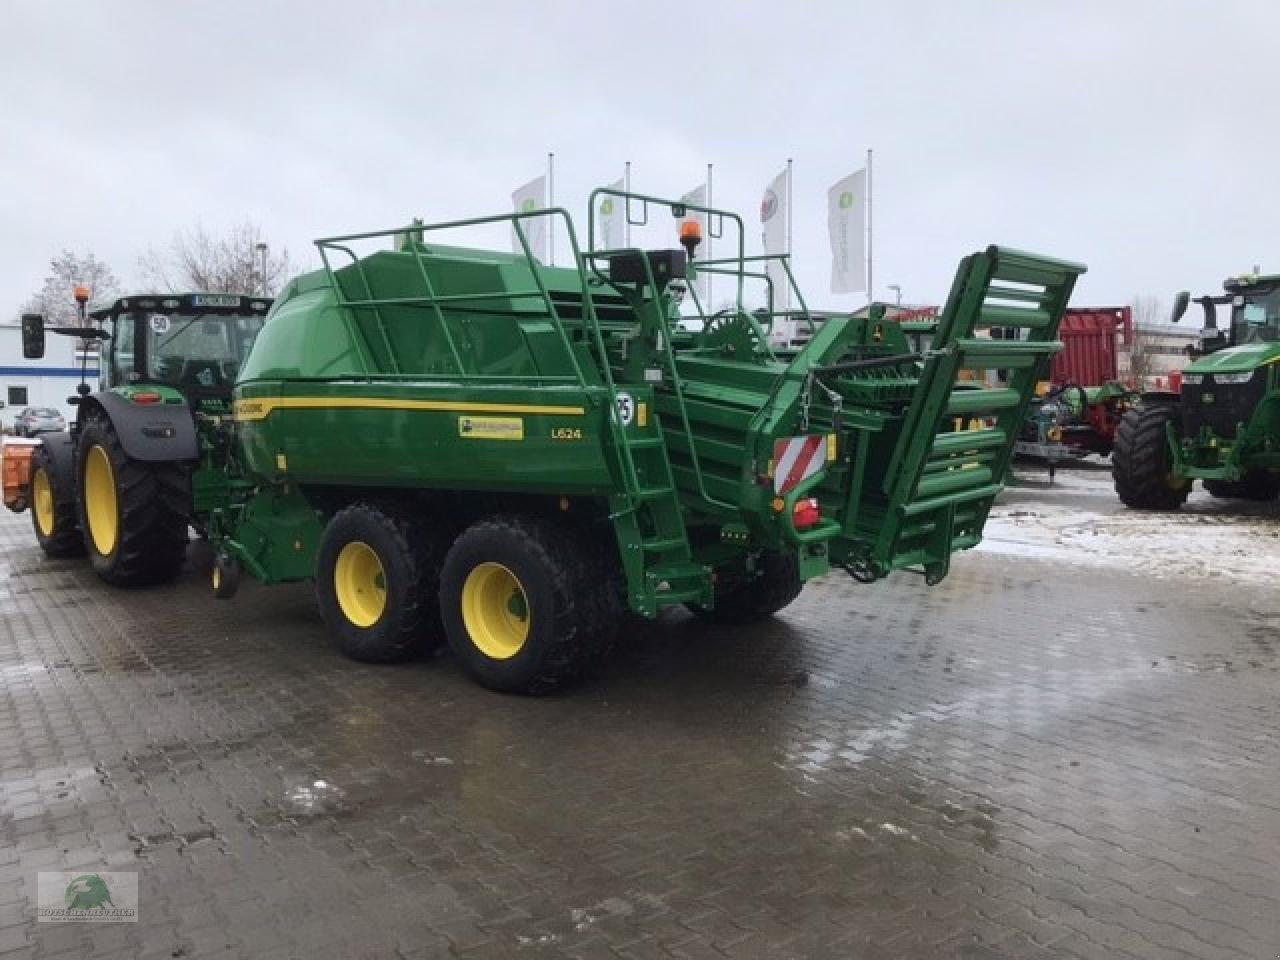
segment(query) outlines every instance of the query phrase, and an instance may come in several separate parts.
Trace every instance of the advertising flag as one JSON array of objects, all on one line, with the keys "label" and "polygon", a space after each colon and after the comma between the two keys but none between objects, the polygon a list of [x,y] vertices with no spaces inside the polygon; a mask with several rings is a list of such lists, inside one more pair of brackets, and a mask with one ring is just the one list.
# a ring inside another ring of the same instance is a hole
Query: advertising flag
[{"label": "advertising flag", "polygon": [[828,189],[828,230],[832,254],[831,293],[865,292],[867,288],[866,265],[867,170],[861,169],[842,179]]},{"label": "advertising flag", "polygon": [[[788,253],[787,240],[788,207],[790,195],[790,172],[789,167],[772,179],[766,188],[762,199],[760,212],[764,253],[771,256]],[[789,309],[791,292],[785,269],[780,260],[769,260],[767,264],[767,272],[773,286],[774,311],[782,311]]]},{"label": "advertising flag", "polygon": [[[707,254],[707,244],[708,230],[707,215],[700,211],[689,211],[683,219],[687,221],[695,221],[700,225],[703,242],[696,251],[695,266],[696,271],[697,258],[705,258]],[[684,194],[680,198],[681,203],[707,207],[707,188],[704,184]],[[710,274],[699,272],[697,278],[697,293],[705,311],[708,307],[709,287]]]},{"label": "advertising flag", "polygon": [[[597,198],[596,221],[596,249],[605,250],[619,249],[625,244],[625,212],[626,202],[625,198],[611,195],[604,195]],[[609,189],[625,190],[624,180],[620,179],[608,185]]]},{"label": "advertising flag", "polygon": [[[512,195],[513,211],[523,213],[547,207],[547,177],[543,174],[519,188]],[[547,261],[548,241],[547,237],[549,220],[545,217],[522,218],[518,221],[524,232],[533,255],[540,261]],[[523,249],[513,223],[512,236],[512,248],[514,253],[522,253]]]}]

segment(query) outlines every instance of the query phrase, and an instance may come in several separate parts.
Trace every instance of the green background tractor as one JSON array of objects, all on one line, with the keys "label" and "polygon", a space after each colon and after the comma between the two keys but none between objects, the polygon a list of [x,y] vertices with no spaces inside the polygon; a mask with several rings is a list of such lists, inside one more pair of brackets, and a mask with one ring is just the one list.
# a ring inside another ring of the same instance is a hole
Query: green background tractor
[{"label": "green background tractor", "polygon": [[[81,325],[49,328],[50,332],[101,341],[99,389],[82,382],[72,402],[78,415],[69,433],[45,435],[31,462],[33,524],[39,544],[49,555],[69,555],[87,551],[96,572],[107,582],[121,586],[138,586],[172,579],[183,568],[191,525],[200,525],[196,504],[224,485],[221,470],[202,469],[202,452],[226,446],[217,434],[229,412],[232,388],[240,366],[263,323],[270,300],[232,295],[196,294],[128,296],[88,312],[81,296]],[[45,327],[39,315],[23,317],[24,356],[43,356]]]},{"label": "green background tractor", "polygon": [[[1277,382],[1277,363],[1280,359],[1280,276],[1252,274],[1226,280],[1223,295],[1196,297],[1204,312],[1205,324],[1197,357],[1183,370],[1181,394],[1146,393],[1140,406],[1126,414],[1118,430],[1113,458],[1115,490],[1127,506],[1144,509],[1175,510],[1185,502],[1195,479],[1201,479],[1212,496],[1272,501],[1280,492],[1280,386]],[[1173,319],[1180,319],[1192,299],[1183,291],[1176,300]],[[1225,330],[1217,325],[1217,307],[1230,307],[1230,324]]]}]

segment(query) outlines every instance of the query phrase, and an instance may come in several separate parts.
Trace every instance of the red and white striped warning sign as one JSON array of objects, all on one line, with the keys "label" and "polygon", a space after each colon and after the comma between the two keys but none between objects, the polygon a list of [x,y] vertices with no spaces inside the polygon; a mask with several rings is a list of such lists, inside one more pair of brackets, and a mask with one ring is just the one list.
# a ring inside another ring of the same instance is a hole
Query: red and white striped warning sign
[{"label": "red and white striped warning sign", "polygon": [[783,495],[823,468],[827,458],[827,438],[820,434],[782,439],[775,442],[774,455],[774,489],[776,494]]}]

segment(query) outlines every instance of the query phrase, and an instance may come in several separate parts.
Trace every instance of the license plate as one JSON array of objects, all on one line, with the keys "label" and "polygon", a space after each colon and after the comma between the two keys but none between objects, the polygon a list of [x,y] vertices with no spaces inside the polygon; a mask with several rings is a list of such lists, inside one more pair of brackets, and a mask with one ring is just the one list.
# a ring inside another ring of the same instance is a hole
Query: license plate
[{"label": "license plate", "polygon": [[241,305],[241,298],[238,296],[224,295],[195,295],[192,299],[193,306],[201,307],[236,308]]}]

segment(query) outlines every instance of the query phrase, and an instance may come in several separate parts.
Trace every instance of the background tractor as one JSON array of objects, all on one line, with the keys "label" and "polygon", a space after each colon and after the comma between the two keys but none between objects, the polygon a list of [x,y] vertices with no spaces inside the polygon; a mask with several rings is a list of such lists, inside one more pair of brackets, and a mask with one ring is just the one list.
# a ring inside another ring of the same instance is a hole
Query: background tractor
[{"label": "background tractor", "polygon": [[[111,582],[134,583],[173,574],[188,521],[215,547],[214,594],[231,598],[245,573],[262,584],[313,580],[322,616],[342,650],[361,661],[395,661],[447,640],[472,677],[495,690],[540,693],[573,680],[611,645],[624,611],[650,618],[681,604],[706,619],[737,624],[768,617],[796,599],[806,582],[836,567],[867,583],[904,569],[941,581],[955,552],[977,544],[1035,386],[1058,349],[1057,327],[1082,266],[994,246],[964,259],[928,351],[914,351],[878,304],[862,317],[831,315],[815,326],[798,289],[793,294],[812,336],[774,347],[768,332],[778,318],[766,258],[745,256],[743,221],[731,212],[603,188],[591,194],[617,196],[637,223],[668,214],[679,227],[680,249],[608,249],[580,245],[570,216],[556,208],[317,240],[322,268],[292,280],[262,325],[257,305],[198,301],[117,303],[112,348],[122,379],[81,403],[74,443],[62,455],[41,454],[34,477],[38,536],[47,549],[78,520],[98,572]],[[548,219],[569,242],[570,266],[548,266],[533,256],[526,231],[531,218]],[[442,232],[510,228],[521,253],[435,243]],[[718,273],[737,289],[736,306],[709,314],[697,298],[699,272]],[[693,214],[702,214],[730,256],[698,260],[701,235]],[[1009,370],[1001,386],[959,385],[961,370]],[[750,283],[764,291],[765,308],[748,309],[743,289]],[[996,342],[975,333],[995,325],[1020,337]],[[956,420],[981,424],[956,433]]]},{"label": "background tractor", "polygon": [[[183,568],[191,524],[199,528],[210,497],[222,494],[226,481],[220,454],[234,381],[270,306],[270,300],[220,294],[145,295],[122,298],[89,312],[86,308],[87,291],[79,290],[80,326],[47,328],[49,332],[101,341],[100,382],[96,391],[83,381],[70,401],[78,411],[69,433],[44,434],[31,450],[25,477],[15,474],[14,483],[28,485],[28,496],[6,497],[11,506],[31,506],[36,537],[47,554],[58,556],[87,552],[98,575],[118,586],[139,586],[171,579]],[[46,330],[41,315],[23,316],[24,356],[42,357]]]},{"label": "background tractor", "polygon": [[[1113,462],[1114,486],[1122,502],[1133,508],[1171,510],[1185,502],[1195,479],[1201,479],[1212,496],[1272,501],[1280,492],[1280,386],[1277,382],[1277,363],[1280,359],[1280,275],[1262,276],[1251,274],[1229,279],[1224,283],[1225,295],[1196,297],[1203,310],[1205,323],[1199,348],[1183,372],[1181,393],[1144,393],[1140,406],[1125,415],[1117,432]],[[1178,293],[1172,319],[1178,322],[1192,300],[1186,291]],[[1217,326],[1217,307],[1230,307],[1230,324],[1225,330]]]}]

